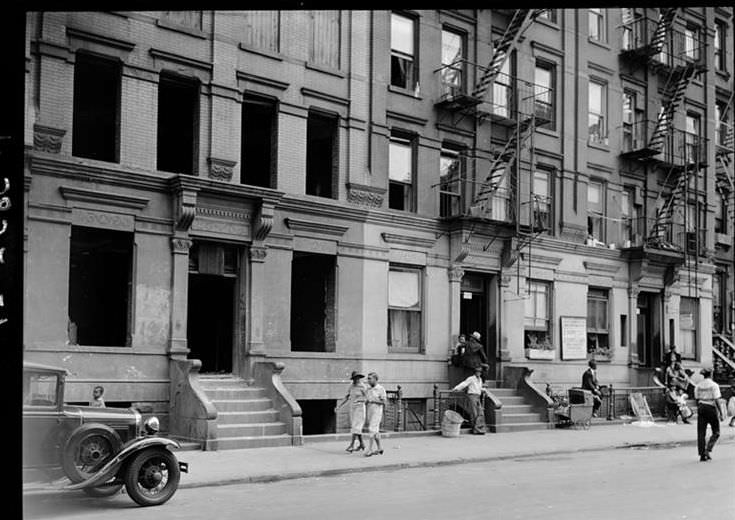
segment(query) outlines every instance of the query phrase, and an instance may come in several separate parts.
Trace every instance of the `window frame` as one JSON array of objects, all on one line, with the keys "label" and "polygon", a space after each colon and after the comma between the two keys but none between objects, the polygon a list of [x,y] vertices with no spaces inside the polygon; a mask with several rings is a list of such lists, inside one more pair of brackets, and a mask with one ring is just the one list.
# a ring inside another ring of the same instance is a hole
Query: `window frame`
[{"label": "window frame", "polygon": [[548,106],[547,113],[551,114],[551,121],[545,124],[543,128],[552,131],[556,131],[557,107],[556,97],[557,93],[557,64],[553,61],[537,58],[534,67],[534,88],[544,86],[537,82],[538,77],[537,72],[540,69],[548,72],[550,85],[543,88],[548,88],[548,101],[541,101],[540,95],[535,93],[534,102]]},{"label": "window frame", "polygon": [[[600,179],[591,178],[588,182],[587,209],[588,223],[588,234],[593,238],[601,242],[606,242],[605,222],[606,210],[606,183]],[[590,191],[589,189],[592,184],[599,185],[600,201],[595,203],[590,200]],[[593,219],[593,227],[595,220],[599,220],[600,237],[594,236],[594,233],[590,233],[589,230],[590,219]],[[595,212],[595,207],[598,210]]]},{"label": "window frame", "polygon": [[[531,178],[532,182],[532,187],[531,192],[533,195],[534,201],[538,201],[539,205],[544,204],[546,208],[545,218],[545,233],[549,234],[553,234],[554,222],[554,182],[554,169],[542,166],[537,166],[534,170]],[[539,195],[537,194],[536,189],[537,176],[546,175],[547,194],[544,201],[539,201]],[[539,214],[542,215],[545,213],[539,210]],[[531,225],[535,228],[535,220]],[[533,206],[535,212],[536,205]]]},{"label": "window frame", "polygon": [[[606,17],[606,10],[603,8],[588,8],[588,40],[599,43],[607,43]],[[595,27],[595,34],[593,33],[592,28]],[[595,20],[593,24],[593,16]]]},{"label": "window frame", "polygon": [[713,47],[713,52],[715,65],[715,69],[720,72],[727,72],[727,54],[726,50],[727,46],[726,44],[727,40],[727,23],[719,19],[716,20],[714,25],[715,31]]},{"label": "window frame", "polygon": [[[310,30],[309,61],[309,65],[314,65],[336,71],[340,71],[342,67],[342,10],[321,10],[317,11],[309,10]],[[326,16],[327,12],[333,15],[336,15],[337,35],[336,48],[334,52],[336,52],[336,64],[326,63],[317,59],[317,46],[319,42],[316,32],[317,18],[317,12]]]},{"label": "window frame", "polygon": [[[611,320],[610,289],[606,288],[588,287],[587,292],[587,316],[586,331],[588,343],[587,348],[588,353],[603,353],[599,350],[610,351]],[[590,316],[590,305],[592,301],[595,309],[595,316]],[[601,337],[605,337],[605,345],[600,348],[600,341]],[[604,327],[598,327],[600,318],[604,318]],[[590,320],[592,317],[594,322],[594,327],[590,327]],[[600,308],[604,302],[604,312],[600,312]],[[595,344],[594,349],[592,346],[593,340]]]},{"label": "window frame", "polygon": [[[531,279],[527,281],[527,294],[530,299],[533,294],[534,308],[533,316],[529,316],[527,312],[528,308],[524,306],[524,330],[537,331],[544,331],[551,337],[552,322],[552,315],[553,283],[545,280]],[[539,288],[543,288],[546,296],[546,318],[538,318],[538,299],[536,296],[540,293]],[[546,323],[541,324],[537,323],[541,320]]]},{"label": "window frame", "polygon": [[[414,91],[418,82],[419,74],[419,41],[417,17],[404,11],[390,11],[389,36],[390,53],[389,66],[389,86],[405,91]],[[412,32],[412,39],[413,53],[409,55],[393,48],[392,34],[394,17],[402,18],[411,22]],[[394,84],[393,71],[393,58],[409,61],[411,65],[410,72],[406,74],[407,85],[403,85]]]},{"label": "window frame", "polygon": [[[681,346],[681,353],[682,359],[695,360],[698,358],[698,348],[697,348],[699,336],[698,331],[698,323],[701,310],[701,303],[699,298],[691,298],[684,296],[680,296],[679,315],[679,343]],[[693,305],[692,320],[692,324],[691,328],[685,328],[682,326],[683,304],[684,301],[691,301]],[[692,348],[690,353],[687,343],[684,340],[684,330],[692,334]]]},{"label": "window frame", "polygon": [[[466,170],[466,147],[460,147],[451,143],[442,142],[440,151],[439,174],[439,205],[440,203],[439,212],[440,217],[446,217],[458,215],[462,208],[461,206],[463,186],[462,183]],[[442,163],[443,159],[451,157],[458,165],[458,170],[455,178],[450,174],[446,180],[442,174],[443,168]],[[456,189],[453,187],[456,183]],[[445,211],[447,207],[449,212]],[[448,199],[449,203],[445,203]]]},{"label": "window frame", "polygon": [[[388,274],[387,281],[386,306],[387,312],[386,343],[389,352],[419,353],[420,354],[425,352],[424,332],[425,288],[425,284],[424,277],[425,269],[421,266],[410,265],[397,263],[389,263],[387,272]],[[414,308],[396,307],[390,305],[390,273],[393,272],[405,272],[416,273],[418,281],[418,305]],[[391,311],[410,312],[418,312],[419,344],[415,346],[393,346],[391,340]]]},{"label": "window frame", "polygon": [[[466,93],[468,81],[466,64],[467,54],[467,32],[446,24],[441,25],[440,43],[441,47],[440,64],[442,72],[442,87],[445,92],[449,88],[461,94]],[[460,42],[460,53],[458,58],[452,63],[444,63],[444,37],[445,33],[451,34],[458,37]],[[458,83],[453,82],[445,77],[449,70],[457,72],[459,79]],[[452,65],[459,60],[458,67]]]},{"label": "window frame", "polygon": [[552,8],[548,8],[550,9],[546,9],[539,14],[537,18],[541,19],[553,24],[558,24],[558,9]]},{"label": "window frame", "polygon": [[[388,162],[388,185],[389,209],[393,209],[397,211],[404,211],[416,213],[417,200],[416,199],[416,178],[417,148],[416,143],[417,139],[417,135],[397,130],[392,130],[389,139]],[[411,182],[409,183],[391,179],[390,157],[391,149],[395,145],[405,145],[410,149],[411,161]],[[404,208],[394,208],[390,207],[390,191],[391,185],[400,184],[405,188],[408,187],[408,194],[404,193]],[[405,207],[407,201],[408,207]]]},{"label": "window frame", "polygon": [[[608,146],[608,82],[591,76],[588,81],[588,143],[593,145],[602,146]],[[600,113],[596,113],[592,111],[591,103],[592,97],[592,85],[600,86]],[[590,118],[594,116],[597,118],[596,126],[600,129],[599,134],[595,134],[590,130],[593,126],[590,122]]]}]

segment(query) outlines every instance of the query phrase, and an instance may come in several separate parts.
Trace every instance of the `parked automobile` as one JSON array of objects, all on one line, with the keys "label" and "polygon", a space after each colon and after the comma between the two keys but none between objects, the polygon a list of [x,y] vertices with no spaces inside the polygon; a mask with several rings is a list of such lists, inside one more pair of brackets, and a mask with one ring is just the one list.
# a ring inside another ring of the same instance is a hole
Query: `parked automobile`
[{"label": "parked automobile", "polygon": [[143,421],[140,413],[133,408],[104,408],[64,405],[65,380],[67,373],[66,369],[32,363],[24,363],[23,384],[23,459],[24,479],[37,475],[39,470],[51,480],[63,473],[71,482],[65,489],[80,489],[89,495],[97,497],[113,496],[124,486],[129,496],[141,506],[161,505],[174,495],[178,486],[181,472],[188,472],[187,463],[179,462],[170,448],[180,448],[177,442],[156,435],[159,429],[159,421],[155,416]]}]

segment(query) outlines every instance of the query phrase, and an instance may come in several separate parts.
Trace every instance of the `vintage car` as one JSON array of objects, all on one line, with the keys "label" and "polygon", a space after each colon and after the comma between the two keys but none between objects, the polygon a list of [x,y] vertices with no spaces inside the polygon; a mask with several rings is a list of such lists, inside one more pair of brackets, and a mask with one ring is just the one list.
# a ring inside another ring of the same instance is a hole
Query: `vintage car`
[{"label": "vintage car", "polygon": [[170,499],[177,489],[181,471],[188,472],[187,464],[179,462],[169,448],[180,447],[175,441],[155,435],[160,427],[156,416],[143,421],[140,412],[133,408],[105,408],[64,405],[65,378],[67,373],[66,369],[25,362],[23,376],[23,460],[24,480],[37,480],[40,473],[50,481],[64,475],[72,482],[65,489],[81,489],[89,495],[99,497],[115,495],[124,486],[129,496],[141,506],[160,505]]}]

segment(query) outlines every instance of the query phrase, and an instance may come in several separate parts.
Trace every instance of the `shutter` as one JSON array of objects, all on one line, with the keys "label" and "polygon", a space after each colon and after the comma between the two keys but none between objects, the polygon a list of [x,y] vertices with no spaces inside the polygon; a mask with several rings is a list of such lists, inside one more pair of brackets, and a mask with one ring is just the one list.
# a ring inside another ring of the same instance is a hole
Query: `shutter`
[{"label": "shutter", "polygon": [[340,63],[339,57],[340,51],[340,11],[336,10],[312,11],[312,40],[311,61],[316,64],[323,65],[335,69],[339,69]]}]

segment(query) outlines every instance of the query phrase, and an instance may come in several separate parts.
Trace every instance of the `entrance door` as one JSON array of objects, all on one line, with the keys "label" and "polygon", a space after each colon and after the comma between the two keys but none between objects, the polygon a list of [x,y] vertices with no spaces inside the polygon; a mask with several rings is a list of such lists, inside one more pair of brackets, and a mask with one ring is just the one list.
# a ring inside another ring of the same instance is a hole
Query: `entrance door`
[{"label": "entrance door", "polygon": [[650,293],[642,292],[638,294],[637,311],[637,341],[639,365],[646,367],[655,367],[658,363],[659,358],[661,354],[660,337],[661,337],[658,324],[660,320],[660,304],[659,306],[660,295],[656,293]]},{"label": "entrance door", "polygon": [[492,289],[490,281],[492,277],[488,275],[466,273],[462,279],[460,301],[460,333],[469,337],[475,330],[483,336],[480,341],[484,346],[490,367],[488,377],[494,380],[496,373],[496,357],[495,306],[491,297]]},{"label": "entrance door", "polygon": [[232,351],[235,278],[216,275],[189,273],[187,333],[188,347],[191,351],[189,357],[202,360],[202,372],[213,373],[231,373],[233,365],[233,349]]}]

